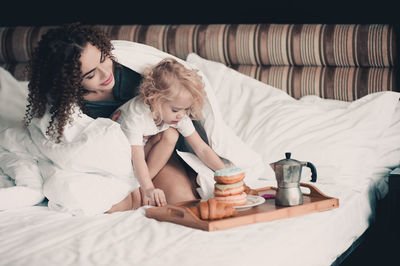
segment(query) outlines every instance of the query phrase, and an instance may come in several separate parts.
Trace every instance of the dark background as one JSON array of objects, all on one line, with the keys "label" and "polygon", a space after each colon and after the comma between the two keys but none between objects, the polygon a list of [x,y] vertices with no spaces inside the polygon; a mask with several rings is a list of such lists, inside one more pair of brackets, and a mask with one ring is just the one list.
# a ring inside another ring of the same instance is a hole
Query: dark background
[{"label": "dark background", "polygon": [[189,0],[185,1],[131,0],[81,1],[71,0],[57,1],[59,0],[47,1],[34,0],[30,1],[13,1],[7,0],[2,2],[1,7],[0,26],[30,26],[55,25],[79,21],[86,24],[109,24],[113,25],[124,24],[195,24],[202,23],[206,24],[231,23],[322,23],[330,24],[339,23],[345,24],[350,23],[365,24],[384,23],[399,24],[400,16],[399,2],[386,0],[364,1],[324,0],[316,1],[306,0],[302,1],[286,0],[230,0]]}]

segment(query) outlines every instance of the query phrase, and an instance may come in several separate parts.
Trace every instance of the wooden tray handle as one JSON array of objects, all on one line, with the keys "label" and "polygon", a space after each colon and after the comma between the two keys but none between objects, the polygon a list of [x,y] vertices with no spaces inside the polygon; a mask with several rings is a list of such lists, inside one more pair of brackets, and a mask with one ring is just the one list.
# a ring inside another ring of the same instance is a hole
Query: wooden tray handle
[{"label": "wooden tray handle", "polygon": [[178,208],[173,207],[169,206],[168,206],[167,210],[167,214],[172,217],[180,218],[184,218],[185,214],[184,211]]},{"label": "wooden tray handle", "polygon": [[167,207],[166,211],[168,216],[175,219],[183,219],[187,221],[197,222],[202,221],[202,220],[193,213],[190,209],[186,207],[181,207],[172,205],[168,205],[165,207]]},{"label": "wooden tray handle", "polygon": [[333,197],[330,197],[321,192],[319,189],[314,186],[310,184],[304,183],[300,183],[300,186],[302,186],[310,189],[310,193],[304,193],[304,195],[307,195],[313,197],[325,198],[329,199]]}]

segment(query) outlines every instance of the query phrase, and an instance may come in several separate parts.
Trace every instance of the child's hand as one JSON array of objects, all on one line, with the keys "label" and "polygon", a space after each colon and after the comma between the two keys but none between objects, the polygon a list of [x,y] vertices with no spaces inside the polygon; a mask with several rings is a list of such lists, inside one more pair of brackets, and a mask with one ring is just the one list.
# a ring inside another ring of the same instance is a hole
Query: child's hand
[{"label": "child's hand", "polygon": [[[156,206],[163,206],[167,204],[165,195],[162,189],[153,188],[151,189],[147,189],[145,192],[145,202],[144,203],[149,205]],[[148,202],[146,202],[147,199]]]}]

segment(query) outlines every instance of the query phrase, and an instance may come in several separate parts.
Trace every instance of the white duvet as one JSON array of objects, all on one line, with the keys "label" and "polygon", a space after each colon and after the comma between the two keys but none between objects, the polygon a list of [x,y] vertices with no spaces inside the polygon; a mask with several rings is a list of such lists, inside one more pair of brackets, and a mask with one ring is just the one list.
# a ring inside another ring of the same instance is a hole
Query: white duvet
[{"label": "white duvet", "polygon": [[[144,217],[145,206],[136,211],[104,215],[72,217],[70,213],[55,212],[44,206],[17,208],[23,206],[30,206],[41,201],[43,180],[52,180],[42,173],[64,168],[48,163],[37,168],[36,161],[45,162],[50,157],[28,157],[17,143],[29,146],[32,139],[20,134],[7,135],[3,129],[0,153],[0,165],[4,177],[1,182],[0,203],[8,210],[0,212],[0,252],[1,264],[10,265],[203,265],[252,265],[264,261],[270,265],[329,265],[365,231],[374,215],[375,199],[385,195],[387,191],[386,179],[390,170],[400,164],[400,141],[397,136],[400,132],[400,122],[399,93],[387,92],[371,94],[351,103],[321,99],[315,96],[308,96],[298,100],[293,99],[284,92],[243,75],[221,64],[203,59],[192,53],[187,59],[187,66],[199,68],[206,81],[208,100],[205,110],[206,120],[203,124],[213,147],[220,155],[246,170],[248,181],[253,187],[277,185],[267,164],[283,158],[285,152],[292,152],[292,158],[314,163],[318,172],[318,179],[315,185],[327,195],[339,198],[341,206],[334,210],[266,223],[261,223],[215,232],[206,232],[166,222],[160,222]],[[144,68],[133,57],[153,64],[159,59],[153,56],[161,53],[156,49],[123,41],[114,43],[119,61],[139,72]],[[199,173],[198,178],[204,198],[209,196],[212,189],[211,172],[193,154],[179,153]],[[3,103],[0,110],[2,126],[7,127],[17,124]],[[1,96],[5,95],[4,81],[11,82],[5,71],[0,69]],[[64,170],[53,175],[68,180],[70,172]],[[310,173],[303,170],[302,182],[308,182]],[[131,54],[133,45],[138,53],[131,57],[125,55]],[[96,183],[95,179],[106,177],[96,176],[87,187]],[[15,81],[15,86],[26,85]],[[87,206],[86,210],[92,210],[93,206]],[[51,195],[59,200],[60,195]],[[72,196],[61,191],[61,195]],[[88,167],[83,161],[81,167]],[[109,200],[100,206],[110,204]],[[13,195],[10,201],[7,195]]]}]

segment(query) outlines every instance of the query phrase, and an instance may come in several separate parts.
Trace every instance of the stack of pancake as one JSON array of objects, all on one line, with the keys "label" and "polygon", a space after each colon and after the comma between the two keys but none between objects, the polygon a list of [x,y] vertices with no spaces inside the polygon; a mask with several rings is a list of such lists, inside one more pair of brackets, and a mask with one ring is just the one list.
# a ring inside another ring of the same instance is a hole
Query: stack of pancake
[{"label": "stack of pancake", "polygon": [[243,180],[245,176],[244,172],[239,168],[226,168],[215,171],[214,175],[214,179],[216,182],[214,186],[214,193],[215,199],[219,202],[227,204],[233,206],[238,206],[245,205],[247,201],[247,195],[244,191],[245,187]]}]

